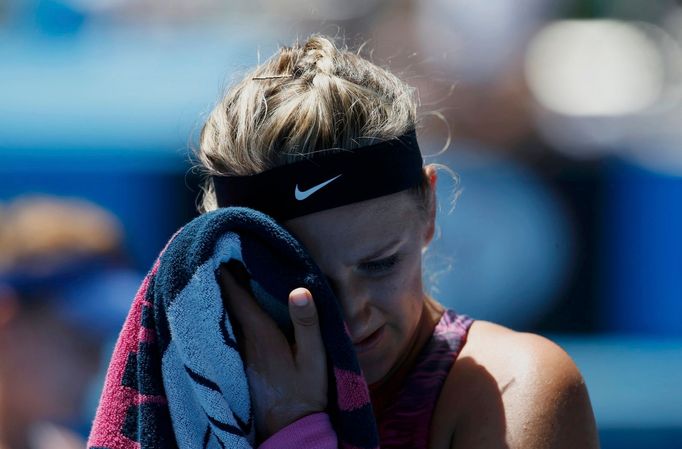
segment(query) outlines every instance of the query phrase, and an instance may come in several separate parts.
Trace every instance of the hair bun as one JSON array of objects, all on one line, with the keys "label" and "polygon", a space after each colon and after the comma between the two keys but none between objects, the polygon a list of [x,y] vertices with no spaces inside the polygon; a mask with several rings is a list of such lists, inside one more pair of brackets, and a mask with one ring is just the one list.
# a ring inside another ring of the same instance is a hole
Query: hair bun
[{"label": "hair bun", "polygon": [[318,74],[332,75],[334,66],[334,54],[338,51],[334,45],[329,39],[319,36],[312,36],[306,43],[303,48],[303,54],[301,58],[294,68],[294,77],[301,78],[305,80],[310,81]]}]

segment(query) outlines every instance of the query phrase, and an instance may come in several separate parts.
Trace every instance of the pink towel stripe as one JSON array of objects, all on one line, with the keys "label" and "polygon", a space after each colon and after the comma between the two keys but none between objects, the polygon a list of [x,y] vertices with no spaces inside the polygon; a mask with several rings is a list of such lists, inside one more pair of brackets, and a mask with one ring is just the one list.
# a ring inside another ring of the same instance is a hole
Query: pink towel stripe
[{"label": "pink towel stripe", "polygon": [[156,339],[156,335],[154,330],[142,327],[139,329],[139,333],[138,337],[140,342],[147,343],[151,343],[155,341]]},{"label": "pink towel stripe", "polygon": [[157,395],[146,395],[138,394],[134,400],[134,404],[138,405],[143,404],[167,404],[167,399],[165,396]]},{"label": "pink towel stripe", "polygon": [[338,396],[339,408],[343,411],[351,411],[366,406],[368,403],[369,393],[364,378],[352,372],[334,367],[334,370],[337,381],[336,385]]},{"label": "pink towel stripe", "polygon": [[106,446],[112,449],[139,449],[140,444],[124,436],[121,432],[128,408],[138,402],[139,391],[121,385],[129,354],[137,352],[139,343],[139,331],[144,299],[149,285],[149,281],[152,274],[148,274],[137,293],[130,311],[116,344],[93,425],[93,431],[87,444],[88,447]]}]

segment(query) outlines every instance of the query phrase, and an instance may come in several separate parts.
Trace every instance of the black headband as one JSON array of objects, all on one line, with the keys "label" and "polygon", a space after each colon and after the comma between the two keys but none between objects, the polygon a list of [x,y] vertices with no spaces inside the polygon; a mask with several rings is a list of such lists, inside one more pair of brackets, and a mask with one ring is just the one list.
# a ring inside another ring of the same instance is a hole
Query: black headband
[{"label": "black headband", "polygon": [[414,130],[397,138],[354,149],[331,153],[323,151],[293,163],[280,166],[254,175],[242,176],[212,176],[219,207],[241,206],[259,210],[279,220],[285,220],[332,208],[399,192],[419,184],[422,178],[422,159]]}]

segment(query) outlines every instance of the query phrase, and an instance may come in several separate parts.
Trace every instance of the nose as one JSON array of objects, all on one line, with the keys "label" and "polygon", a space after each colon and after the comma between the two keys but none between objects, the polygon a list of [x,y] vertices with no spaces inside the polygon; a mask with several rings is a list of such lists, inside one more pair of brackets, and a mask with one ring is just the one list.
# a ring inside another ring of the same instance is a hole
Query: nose
[{"label": "nose", "polygon": [[370,306],[370,296],[367,288],[361,281],[349,279],[341,281],[327,276],[327,279],[341,306],[343,317],[353,338],[362,335],[366,332],[369,322],[371,313]]}]

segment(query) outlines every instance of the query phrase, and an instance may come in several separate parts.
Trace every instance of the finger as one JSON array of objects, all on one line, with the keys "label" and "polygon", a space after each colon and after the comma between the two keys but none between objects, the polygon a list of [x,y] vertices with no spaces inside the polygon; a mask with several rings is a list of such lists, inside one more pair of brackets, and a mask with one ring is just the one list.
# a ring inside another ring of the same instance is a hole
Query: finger
[{"label": "finger", "polygon": [[326,354],[321,336],[317,311],[310,291],[304,288],[297,288],[290,293],[289,298],[289,308],[290,314],[294,327],[294,332],[296,343],[296,351],[295,358],[298,366],[314,372],[316,375],[322,375],[326,362]]}]

